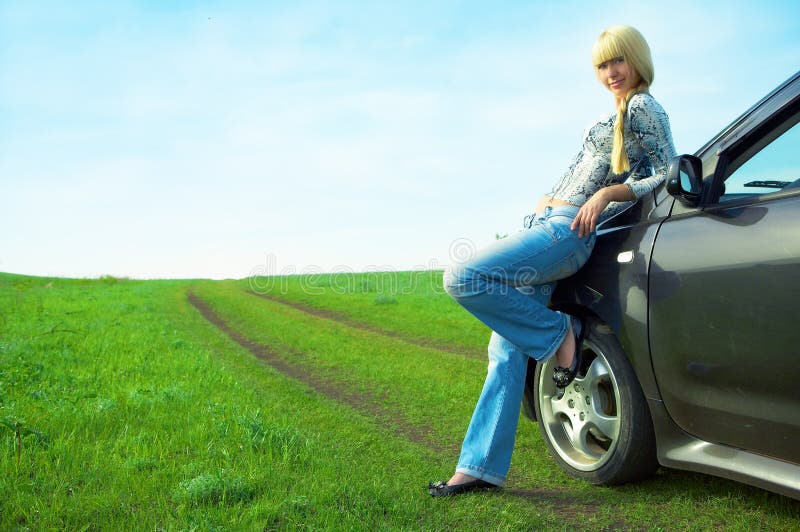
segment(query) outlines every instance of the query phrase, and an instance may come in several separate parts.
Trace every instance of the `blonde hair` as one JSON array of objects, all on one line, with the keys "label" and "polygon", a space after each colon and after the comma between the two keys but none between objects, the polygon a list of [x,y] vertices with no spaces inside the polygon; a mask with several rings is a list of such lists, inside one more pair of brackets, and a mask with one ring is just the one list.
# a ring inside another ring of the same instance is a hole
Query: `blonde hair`
[{"label": "blonde hair", "polygon": [[617,119],[615,124],[611,158],[611,168],[614,173],[619,174],[630,170],[630,165],[624,145],[624,119],[628,103],[632,96],[641,92],[647,92],[654,79],[654,69],[650,49],[646,41],[640,32],[631,26],[623,25],[617,25],[609,28],[602,32],[595,43],[592,52],[592,60],[595,68],[605,62],[621,56],[633,69],[639,77],[640,82],[619,103],[617,109]]}]

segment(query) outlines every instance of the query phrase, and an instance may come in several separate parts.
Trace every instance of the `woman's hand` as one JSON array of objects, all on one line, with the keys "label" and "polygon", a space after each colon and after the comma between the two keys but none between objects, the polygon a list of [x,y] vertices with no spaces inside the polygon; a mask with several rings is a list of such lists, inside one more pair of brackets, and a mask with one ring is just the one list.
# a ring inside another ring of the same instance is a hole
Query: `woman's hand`
[{"label": "woman's hand", "polygon": [[601,213],[608,205],[611,201],[632,201],[637,199],[631,188],[625,184],[617,184],[600,189],[591,197],[587,201],[580,209],[571,226],[573,232],[577,227],[579,231],[579,237],[582,238],[595,230],[598,218]]},{"label": "woman's hand", "polygon": [[600,214],[607,206],[611,200],[608,196],[608,187],[599,190],[588,199],[580,208],[571,226],[573,232],[577,227],[579,239],[594,231]]}]

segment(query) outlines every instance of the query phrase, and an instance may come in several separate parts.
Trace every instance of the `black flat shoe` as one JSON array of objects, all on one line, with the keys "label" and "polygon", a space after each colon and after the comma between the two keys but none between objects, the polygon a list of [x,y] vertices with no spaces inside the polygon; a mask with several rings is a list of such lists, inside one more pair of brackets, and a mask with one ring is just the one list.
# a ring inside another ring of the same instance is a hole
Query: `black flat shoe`
[{"label": "black flat shoe", "polygon": [[490,483],[480,479],[454,485],[447,485],[446,480],[428,484],[429,494],[433,497],[439,497],[452,496],[479,490],[499,489],[499,486]]},{"label": "black flat shoe", "polygon": [[553,379],[556,384],[557,388],[565,388],[574,380],[581,368],[583,351],[582,347],[586,325],[581,318],[571,317],[572,330],[575,335],[575,350],[572,362],[568,368],[557,366],[554,370]]}]

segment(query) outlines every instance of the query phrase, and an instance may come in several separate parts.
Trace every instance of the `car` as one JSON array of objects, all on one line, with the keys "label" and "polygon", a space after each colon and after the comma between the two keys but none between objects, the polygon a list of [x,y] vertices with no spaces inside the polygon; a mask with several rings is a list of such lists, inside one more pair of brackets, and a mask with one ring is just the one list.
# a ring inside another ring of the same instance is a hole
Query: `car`
[{"label": "car", "polygon": [[543,363],[529,362],[523,402],[523,414],[537,422],[545,444],[557,463],[571,475],[599,485],[621,484],[649,477],[661,466],[720,476],[800,499],[800,327],[797,323],[800,281],[800,71],[735,120],[694,154],[674,157],[664,184],[628,209],[598,226],[596,246],[587,264],[573,276],[559,282],[551,300],[551,307],[585,317],[588,328],[583,345],[584,369],[565,390],[557,389],[552,379],[554,357]]}]

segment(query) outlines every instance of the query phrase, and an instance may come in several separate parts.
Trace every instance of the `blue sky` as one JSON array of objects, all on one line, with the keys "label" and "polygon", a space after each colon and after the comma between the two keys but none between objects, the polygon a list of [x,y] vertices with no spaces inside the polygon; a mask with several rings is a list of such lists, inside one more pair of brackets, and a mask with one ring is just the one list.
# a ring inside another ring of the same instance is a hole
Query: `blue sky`
[{"label": "blue sky", "polygon": [[595,81],[589,55],[594,38],[607,26],[623,22],[639,28],[651,44],[657,75],[651,92],[670,114],[677,151],[690,153],[775,86],[800,69],[800,11],[795,2],[658,2],[435,2],[37,2],[0,0],[0,271],[89,278],[105,274],[134,277],[247,277],[251,272],[284,273],[441,268],[460,245],[485,246],[498,234],[519,230],[523,218],[566,169],[587,124],[614,109],[612,96]]}]

